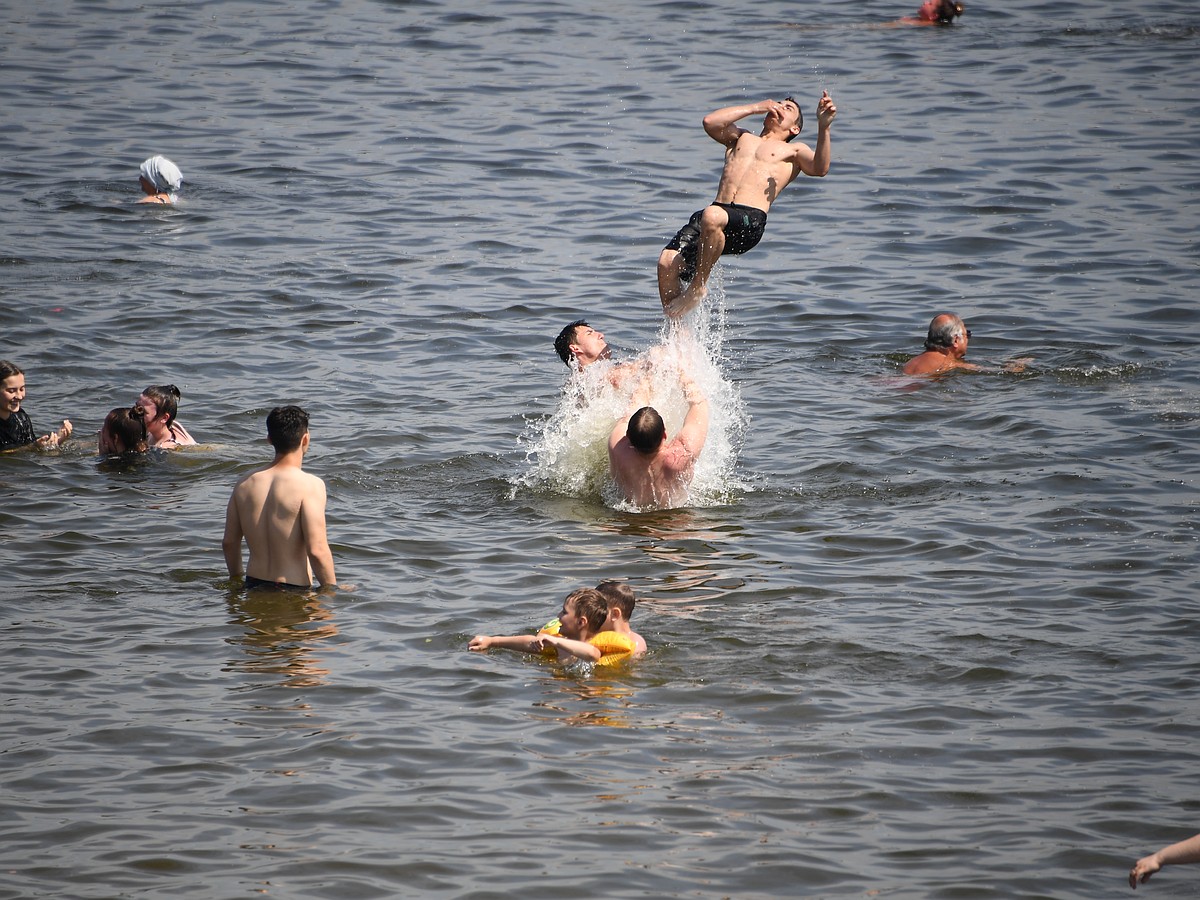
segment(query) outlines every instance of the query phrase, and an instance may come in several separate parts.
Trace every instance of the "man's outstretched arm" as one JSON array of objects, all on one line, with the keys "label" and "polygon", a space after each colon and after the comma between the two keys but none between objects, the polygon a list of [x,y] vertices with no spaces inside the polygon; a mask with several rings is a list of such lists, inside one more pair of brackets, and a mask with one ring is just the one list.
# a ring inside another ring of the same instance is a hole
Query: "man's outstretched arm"
[{"label": "man's outstretched arm", "polygon": [[1163,848],[1154,853],[1140,859],[1135,864],[1129,875],[1129,885],[1135,889],[1138,883],[1144,883],[1165,865],[1183,864],[1200,862],[1200,833],[1191,838]]}]

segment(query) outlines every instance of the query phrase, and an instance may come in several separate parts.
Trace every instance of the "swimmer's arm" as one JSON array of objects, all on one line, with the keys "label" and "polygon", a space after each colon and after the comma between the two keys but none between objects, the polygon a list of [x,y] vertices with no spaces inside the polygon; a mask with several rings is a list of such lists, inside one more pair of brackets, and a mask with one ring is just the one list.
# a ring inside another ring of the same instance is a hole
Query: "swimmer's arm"
[{"label": "swimmer's arm", "polygon": [[705,116],[703,120],[703,128],[711,138],[727,147],[732,146],[745,131],[737,126],[736,122],[751,115],[766,114],[774,104],[774,100],[765,100],[757,103],[732,106],[717,109]]},{"label": "swimmer's arm", "polygon": [[1138,882],[1144,883],[1163,866],[1168,865],[1193,863],[1200,862],[1200,833],[1191,838],[1163,848],[1154,853],[1140,859],[1136,862],[1129,875],[1130,886],[1135,889]]},{"label": "swimmer's arm", "polygon": [[608,447],[610,454],[614,451],[621,440],[625,437],[628,427],[628,417],[624,417],[616,422],[610,434],[608,443]]},{"label": "swimmer's arm", "polygon": [[326,505],[326,488],[322,481],[316,478],[311,494],[302,501],[300,515],[305,541],[305,548],[314,577],[322,588],[337,589],[337,584],[332,553],[327,540],[325,511]]},{"label": "swimmer's arm", "polygon": [[544,635],[491,636],[485,635],[476,635],[469,641],[468,651],[480,652],[490,649],[506,649],[535,654],[540,654],[545,645],[543,641]]},{"label": "swimmer's arm", "polygon": [[1001,366],[989,366],[979,365],[960,360],[953,367],[947,367],[985,374],[1013,374],[1023,372],[1027,364],[1033,361],[1031,357],[1025,357],[1008,361]]},{"label": "swimmer's arm", "polygon": [[228,572],[231,578],[242,578],[244,574],[241,552],[241,546],[243,538],[243,531],[237,506],[232,495],[227,506],[225,528],[222,543],[222,548]]}]

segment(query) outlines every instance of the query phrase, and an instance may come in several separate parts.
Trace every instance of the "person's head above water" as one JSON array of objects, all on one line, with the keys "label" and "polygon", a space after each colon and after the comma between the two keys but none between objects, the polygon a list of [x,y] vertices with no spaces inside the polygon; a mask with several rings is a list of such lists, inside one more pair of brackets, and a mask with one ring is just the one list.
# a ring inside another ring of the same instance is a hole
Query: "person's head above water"
[{"label": "person's head above water", "polygon": [[571,592],[565,599],[559,614],[560,626],[560,635],[575,640],[586,640],[601,629],[607,617],[608,602],[602,594],[591,588],[580,588]]},{"label": "person's head above water", "polygon": [[119,455],[127,453],[142,453],[147,450],[148,438],[145,409],[139,405],[129,407],[114,409],[106,417],[99,435],[99,453],[107,455]]},{"label": "person's head above water", "polygon": [[622,616],[627,620],[632,616],[636,602],[636,595],[633,589],[627,584],[613,580],[603,580],[596,585],[595,590],[605,597],[610,608],[615,607],[620,609]]},{"label": "person's head above water", "polygon": [[650,454],[658,450],[666,438],[666,431],[664,422],[659,413],[651,407],[646,406],[638,410],[630,417],[627,427],[626,434],[631,445],[641,453]]},{"label": "person's head above water", "polygon": [[172,384],[166,385],[152,385],[147,387],[138,398],[137,405],[146,411],[146,423],[150,433],[160,440],[170,436],[170,426],[177,418],[178,405],[181,395],[179,388]]},{"label": "person's head above water", "polygon": [[148,194],[172,194],[179,190],[183,180],[179,168],[170,160],[163,156],[159,155],[145,160],[140,167],[139,173],[143,191]]},{"label": "person's head above water", "polygon": [[789,142],[795,139],[800,133],[803,127],[803,114],[799,104],[793,97],[789,95],[777,103],[765,116],[763,122],[763,133],[774,130],[778,130],[786,132],[784,140]]},{"label": "person's head above water", "polygon": [[918,12],[918,18],[923,21],[938,24],[951,24],[955,17],[962,15],[965,8],[963,3],[955,0],[925,0]]},{"label": "person's head above water", "polygon": [[970,334],[961,318],[953,314],[940,314],[931,321],[924,346],[927,351],[939,351],[948,352],[956,348],[961,341],[961,355],[965,353]]},{"label": "person's head above water", "polygon": [[273,407],[266,420],[268,439],[278,455],[293,452],[302,446],[303,441],[309,430],[309,416],[305,410],[297,406]]},{"label": "person's head above water", "polygon": [[607,359],[610,355],[610,350],[602,333],[590,327],[587,322],[581,319],[570,323],[559,333],[554,343],[555,350],[564,363],[569,366],[573,364],[580,369],[600,359]]}]

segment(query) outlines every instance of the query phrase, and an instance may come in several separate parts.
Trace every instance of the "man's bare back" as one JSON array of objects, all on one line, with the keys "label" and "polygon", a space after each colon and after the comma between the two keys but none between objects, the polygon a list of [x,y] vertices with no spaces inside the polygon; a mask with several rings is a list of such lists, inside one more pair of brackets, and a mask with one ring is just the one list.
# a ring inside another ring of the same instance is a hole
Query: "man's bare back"
[{"label": "man's bare back", "polygon": [[610,462],[614,479],[621,494],[630,503],[643,508],[673,508],[683,504],[687,497],[687,487],[693,473],[695,460],[689,451],[676,438],[663,448],[649,460],[639,451],[632,447],[625,436],[610,451]]},{"label": "man's bare back", "polygon": [[[707,401],[691,378],[685,378],[683,384],[689,408],[683,424],[675,437],[667,442],[661,417],[651,407],[644,407],[618,421],[610,434],[609,447],[610,468],[615,482],[623,498],[639,507],[665,509],[677,507],[686,502],[695,464],[707,437],[709,418]],[[649,436],[638,437],[638,430]],[[655,431],[646,426],[652,422]],[[638,444],[653,444],[639,448]]]},{"label": "man's bare back", "polygon": [[244,538],[249,549],[249,558],[245,572],[248,578],[263,582],[309,588],[315,577],[322,587],[337,587],[333,561],[327,538],[325,517],[326,489],[322,479],[301,470],[302,458],[308,446],[307,417],[305,413],[303,435],[297,448],[281,450],[277,447],[275,460],[270,466],[242,478],[235,487],[227,508],[225,533],[222,544],[229,573],[234,577],[242,575],[241,543]]}]

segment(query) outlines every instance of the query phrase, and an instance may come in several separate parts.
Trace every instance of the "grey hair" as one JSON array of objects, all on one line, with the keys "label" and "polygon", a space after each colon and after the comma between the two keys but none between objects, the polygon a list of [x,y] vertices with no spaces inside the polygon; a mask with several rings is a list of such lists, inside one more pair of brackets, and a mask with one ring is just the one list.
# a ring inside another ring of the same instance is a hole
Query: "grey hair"
[{"label": "grey hair", "polygon": [[950,347],[961,333],[965,335],[965,325],[959,317],[953,317],[940,325],[936,325],[940,316],[931,321],[924,347],[927,351]]}]

